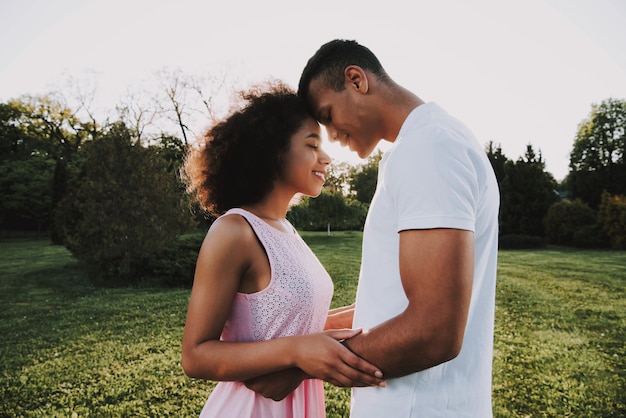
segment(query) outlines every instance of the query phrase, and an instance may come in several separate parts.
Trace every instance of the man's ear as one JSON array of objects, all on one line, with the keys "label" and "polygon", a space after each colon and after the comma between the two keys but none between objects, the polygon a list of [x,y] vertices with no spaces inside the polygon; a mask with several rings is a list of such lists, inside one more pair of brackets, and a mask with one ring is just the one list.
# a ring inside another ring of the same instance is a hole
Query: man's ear
[{"label": "man's ear", "polygon": [[364,94],[368,92],[369,88],[367,75],[364,70],[360,67],[355,65],[349,65],[344,71],[345,81],[347,89],[349,87],[359,92]]}]

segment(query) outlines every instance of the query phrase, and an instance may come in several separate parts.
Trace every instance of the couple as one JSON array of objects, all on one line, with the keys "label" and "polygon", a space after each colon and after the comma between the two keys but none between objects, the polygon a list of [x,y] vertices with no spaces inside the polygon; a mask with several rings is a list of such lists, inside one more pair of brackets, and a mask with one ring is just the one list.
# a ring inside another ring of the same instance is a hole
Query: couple
[{"label": "couple", "polygon": [[[336,40],[323,45],[308,62],[302,74],[297,95],[285,85],[244,94],[245,106],[208,130],[204,145],[188,155],[184,169],[189,186],[204,209],[219,217],[212,225],[200,249],[183,338],[182,365],[190,377],[219,381],[201,413],[201,417],[325,417],[323,380],[342,387],[352,387],[351,417],[491,417],[491,375],[497,250],[499,194],[493,171],[485,152],[469,130],[435,103],[427,103],[393,81],[370,50],[353,41]],[[285,217],[292,197],[299,193],[318,196],[331,158],[322,150],[320,124],[326,128],[331,140],[339,141],[365,159],[382,139],[393,143],[380,162],[377,188],[364,227],[361,268],[355,305],[329,311],[333,290],[331,278]]]}]

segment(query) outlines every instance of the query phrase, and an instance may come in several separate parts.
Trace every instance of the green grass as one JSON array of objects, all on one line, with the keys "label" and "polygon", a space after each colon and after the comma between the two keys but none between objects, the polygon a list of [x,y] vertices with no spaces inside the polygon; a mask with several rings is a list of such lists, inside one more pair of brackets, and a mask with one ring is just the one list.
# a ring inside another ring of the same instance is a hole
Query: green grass
[{"label": "green grass", "polygon": [[[0,242],[0,417],[163,417],[197,416],[214,383],[185,378],[180,366],[180,347],[189,289],[104,289],[91,286],[67,251],[44,240],[12,240]],[[624,293],[626,278],[626,252],[602,251],[579,251],[557,248],[539,251],[500,251],[498,276],[493,390],[494,416],[499,417],[603,417],[626,416],[626,334],[626,300]],[[324,233],[303,232],[303,236],[329,271],[335,282],[334,307],[350,303],[354,300],[360,260],[361,233],[341,232],[327,238]],[[328,418],[347,416],[350,391],[326,385]]]},{"label": "green grass", "polygon": [[180,346],[188,296],[188,290],[132,289],[98,289],[89,285],[75,262],[64,248],[50,245],[47,241],[5,241],[0,243],[0,330],[2,341],[0,348],[0,380],[0,417],[166,417],[197,416],[210,387],[210,383],[191,380],[183,375],[180,365]]},{"label": "green grass", "polygon": [[626,252],[557,250],[539,251],[500,251],[497,300],[494,372],[494,407],[498,416],[567,417],[571,416],[598,417],[626,416],[626,301],[624,293],[626,281]]}]

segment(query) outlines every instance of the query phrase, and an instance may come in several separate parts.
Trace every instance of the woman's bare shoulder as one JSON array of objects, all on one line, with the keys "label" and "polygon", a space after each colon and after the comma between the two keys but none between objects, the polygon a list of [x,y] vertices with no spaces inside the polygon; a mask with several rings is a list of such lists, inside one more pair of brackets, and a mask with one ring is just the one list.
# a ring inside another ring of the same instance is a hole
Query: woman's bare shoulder
[{"label": "woman's bare shoulder", "polygon": [[245,218],[238,214],[231,214],[222,216],[215,220],[211,226],[205,238],[205,243],[208,242],[225,246],[244,246],[256,243],[256,238],[251,226]]}]

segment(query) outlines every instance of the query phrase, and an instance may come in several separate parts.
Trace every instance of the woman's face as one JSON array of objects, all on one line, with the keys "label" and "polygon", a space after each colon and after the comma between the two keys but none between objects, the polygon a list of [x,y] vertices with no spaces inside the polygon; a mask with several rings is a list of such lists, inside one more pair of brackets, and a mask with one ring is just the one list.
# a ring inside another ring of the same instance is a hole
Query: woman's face
[{"label": "woman's face", "polygon": [[288,152],[284,155],[284,166],[278,182],[284,186],[293,189],[294,193],[302,193],[311,196],[318,196],[325,181],[326,170],[331,161],[331,159],[321,147],[321,131],[320,126],[313,118],[308,117],[302,124],[299,130],[292,135]]}]

